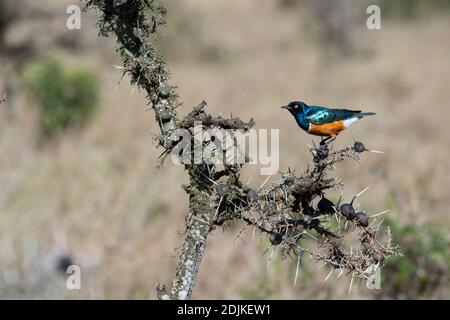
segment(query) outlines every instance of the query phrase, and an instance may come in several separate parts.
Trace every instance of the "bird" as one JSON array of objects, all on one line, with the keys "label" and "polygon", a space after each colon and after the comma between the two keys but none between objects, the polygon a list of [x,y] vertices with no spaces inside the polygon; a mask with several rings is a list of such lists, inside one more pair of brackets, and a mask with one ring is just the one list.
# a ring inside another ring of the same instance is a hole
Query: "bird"
[{"label": "bird", "polygon": [[325,144],[328,140],[333,139],[342,131],[365,116],[371,116],[376,114],[373,112],[363,112],[359,110],[338,109],[334,109],[321,106],[312,105],[308,105],[304,102],[300,101],[293,101],[288,104],[281,107],[281,108],[286,109],[293,115],[300,128],[312,135],[327,137],[321,141],[321,145]]}]

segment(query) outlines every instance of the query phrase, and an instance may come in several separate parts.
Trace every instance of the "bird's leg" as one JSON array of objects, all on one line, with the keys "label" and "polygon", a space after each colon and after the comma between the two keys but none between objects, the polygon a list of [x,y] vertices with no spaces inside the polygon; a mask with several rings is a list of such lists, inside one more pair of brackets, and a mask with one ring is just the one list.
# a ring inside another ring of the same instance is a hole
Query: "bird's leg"
[{"label": "bird's leg", "polygon": [[[321,147],[322,146],[326,144],[328,144],[335,140],[335,137],[331,136],[328,136],[328,137],[324,139],[322,137],[322,141],[320,143]],[[330,141],[328,140],[333,139]]]},{"label": "bird's leg", "polygon": [[335,141],[337,136],[331,136],[327,142],[326,144],[328,144],[326,145],[330,144]]}]

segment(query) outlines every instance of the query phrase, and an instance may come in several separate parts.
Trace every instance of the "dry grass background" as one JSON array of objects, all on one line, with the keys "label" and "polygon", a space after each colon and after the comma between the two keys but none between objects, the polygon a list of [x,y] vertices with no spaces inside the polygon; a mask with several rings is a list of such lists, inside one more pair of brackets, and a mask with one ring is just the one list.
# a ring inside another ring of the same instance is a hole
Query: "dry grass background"
[{"label": "dry grass background", "polygon": [[[370,214],[389,208],[391,218],[404,222],[420,224],[427,222],[442,227],[448,235],[450,133],[445,121],[450,115],[449,17],[445,15],[408,22],[383,21],[383,30],[367,31],[364,21],[355,26],[356,44],[361,50],[350,57],[340,56],[318,41],[312,41],[303,28],[303,21],[308,12],[280,9],[275,1],[173,1],[169,3],[168,27],[164,31],[163,48],[184,106],[180,112],[185,113],[204,98],[212,112],[238,115],[245,119],[254,117],[258,128],[280,128],[280,166],[303,170],[310,160],[306,146],[311,140],[279,106],[295,99],[328,106],[351,107],[377,112],[377,117],[364,120],[340,136],[336,143],[341,146],[353,141],[352,133],[369,147],[385,151],[384,155],[364,154],[362,164],[348,163],[335,171],[346,183],[346,198],[368,186],[372,186],[361,202]],[[42,146],[38,140],[36,106],[19,91],[13,99],[14,116],[10,119],[3,107],[0,113],[0,298],[154,298],[153,284],[160,281],[169,284],[176,264],[176,247],[181,244],[188,199],[180,186],[187,181],[181,167],[168,162],[160,169],[156,168],[159,151],[152,142],[152,133],[158,132],[152,113],[144,111],[146,102],[143,94],[132,90],[126,77],[116,88],[120,73],[111,66],[120,63],[111,40],[97,40],[92,13],[84,19],[81,31],[65,30],[65,1],[46,1],[45,7],[59,13],[55,19],[38,28],[48,28],[42,50],[70,65],[90,68],[100,75],[102,82],[102,107],[93,121],[82,132],[69,132],[56,142]],[[224,232],[218,230],[210,238],[205,259],[202,265],[194,298],[285,298],[290,299],[371,298],[373,293],[362,284],[356,285],[348,296],[349,278],[323,280],[328,272],[306,262],[297,286],[293,287],[294,262],[275,259],[267,270],[267,255],[261,255],[269,242],[252,237],[251,229],[237,238],[242,226],[237,225]],[[55,261],[63,254],[69,254],[82,269],[82,290],[65,290],[65,275],[55,271]],[[59,32],[68,38],[76,37],[82,45],[77,49],[64,48],[52,42],[52,34]],[[23,21],[21,29],[13,31],[11,37],[15,39],[36,29],[32,21]],[[256,187],[266,178],[258,175],[258,168],[250,166],[245,173]],[[391,189],[374,168],[384,168],[390,177]],[[449,297],[446,283],[430,297]],[[8,61],[2,61],[1,73],[8,68]],[[337,190],[331,197],[337,199],[341,191]]]}]

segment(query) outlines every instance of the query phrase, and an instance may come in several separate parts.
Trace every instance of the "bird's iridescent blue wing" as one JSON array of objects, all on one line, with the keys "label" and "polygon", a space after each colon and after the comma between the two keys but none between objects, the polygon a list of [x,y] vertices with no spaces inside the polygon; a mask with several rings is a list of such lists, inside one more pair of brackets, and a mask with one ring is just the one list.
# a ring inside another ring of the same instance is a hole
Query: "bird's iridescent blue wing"
[{"label": "bird's iridescent blue wing", "polygon": [[319,107],[311,107],[306,113],[306,119],[310,122],[316,124],[323,124],[330,123],[335,121],[335,114],[332,110]]},{"label": "bird's iridescent blue wing", "polygon": [[344,109],[329,109],[324,107],[316,106],[310,106],[305,112],[306,119],[310,122],[318,125],[330,123],[340,120],[344,120],[352,117],[361,111],[355,111]]}]

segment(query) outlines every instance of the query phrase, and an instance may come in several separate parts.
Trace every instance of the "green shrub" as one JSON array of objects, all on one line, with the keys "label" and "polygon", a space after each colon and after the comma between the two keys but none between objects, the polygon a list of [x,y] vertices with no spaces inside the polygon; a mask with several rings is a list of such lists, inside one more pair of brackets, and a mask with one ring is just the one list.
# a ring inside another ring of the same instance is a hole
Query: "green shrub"
[{"label": "green shrub", "polygon": [[23,76],[23,80],[26,90],[40,108],[40,116],[41,126],[44,134],[50,136],[55,136],[69,127],[80,127],[87,123],[97,108],[99,97],[99,87],[97,77],[89,71],[80,69],[74,70],[65,69],[59,62],[52,60],[45,60],[32,63],[26,67]]},{"label": "green shrub", "polygon": [[388,260],[382,271],[382,282],[380,295],[384,298],[397,298],[409,299],[426,298],[432,296],[435,291],[444,286],[446,291],[449,279],[450,269],[450,241],[445,234],[438,230],[427,225],[419,226],[412,224],[401,225],[389,220],[394,239],[399,245],[404,257],[394,257]]}]

